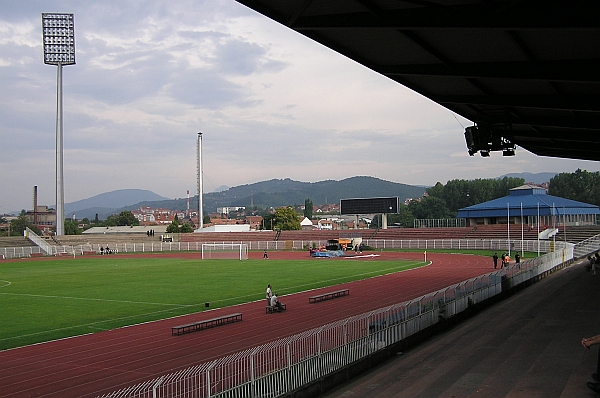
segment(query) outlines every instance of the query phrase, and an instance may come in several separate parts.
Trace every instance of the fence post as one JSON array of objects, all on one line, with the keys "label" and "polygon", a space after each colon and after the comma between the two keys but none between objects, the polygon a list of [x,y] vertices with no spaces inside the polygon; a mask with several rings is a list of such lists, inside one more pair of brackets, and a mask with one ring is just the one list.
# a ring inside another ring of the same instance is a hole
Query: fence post
[{"label": "fence post", "polygon": [[255,388],[256,388],[255,384],[254,365],[254,357],[255,353],[254,352],[250,354],[249,363],[250,361],[250,379],[251,391],[251,395],[253,398],[256,394],[255,393]]},{"label": "fence post", "polygon": [[211,397],[210,380],[210,366],[206,371],[206,384],[207,392],[206,390],[207,397]]},{"label": "fence post", "polygon": [[318,331],[317,336],[317,348],[318,368],[318,377],[321,377],[323,373],[322,370],[322,366],[321,347],[321,335],[322,329]]},{"label": "fence post", "polygon": [[292,388],[292,374],[291,369],[292,365],[291,360],[291,353],[290,342],[289,339],[286,345],[287,363],[287,368],[286,381],[287,387],[286,387],[288,391]]},{"label": "fence post", "polygon": [[161,385],[164,378],[162,376],[161,378],[157,380],[157,382],[153,385],[152,390],[152,396],[153,398],[157,398],[156,389]]}]

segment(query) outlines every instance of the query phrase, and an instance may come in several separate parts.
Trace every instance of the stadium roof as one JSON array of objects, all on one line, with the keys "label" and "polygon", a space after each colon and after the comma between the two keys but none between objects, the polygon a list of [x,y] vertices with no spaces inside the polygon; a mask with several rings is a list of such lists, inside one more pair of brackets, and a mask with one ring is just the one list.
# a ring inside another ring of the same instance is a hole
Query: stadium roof
[{"label": "stadium roof", "polygon": [[550,215],[584,215],[591,214],[600,215],[600,207],[593,205],[550,195],[547,195],[545,189],[534,186],[526,185],[509,190],[510,195],[467,207],[458,211],[457,218],[472,218],[505,217],[509,211],[513,215],[519,215],[522,208],[523,216],[536,216],[538,213],[543,216]]},{"label": "stadium roof", "polygon": [[236,0],[241,3],[288,27],[421,94],[475,123],[478,128],[472,130],[469,153],[489,154],[489,150],[503,150],[509,156],[515,144],[538,155],[600,161],[600,22],[595,1],[573,0],[546,1],[476,0]]}]

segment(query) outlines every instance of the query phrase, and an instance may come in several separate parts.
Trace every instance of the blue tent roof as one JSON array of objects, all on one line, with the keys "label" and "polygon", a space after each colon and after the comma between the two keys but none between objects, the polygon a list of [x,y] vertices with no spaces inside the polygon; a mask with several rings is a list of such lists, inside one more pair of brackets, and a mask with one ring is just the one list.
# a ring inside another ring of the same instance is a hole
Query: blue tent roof
[{"label": "blue tent roof", "polygon": [[549,195],[547,195],[545,189],[528,185],[510,189],[510,195],[482,203],[463,208],[458,211],[457,218],[467,218],[500,217],[506,216],[509,212],[513,215],[520,215],[522,208],[523,216],[537,216],[539,211],[539,216],[564,215],[569,215],[600,214],[600,207],[594,205]]}]

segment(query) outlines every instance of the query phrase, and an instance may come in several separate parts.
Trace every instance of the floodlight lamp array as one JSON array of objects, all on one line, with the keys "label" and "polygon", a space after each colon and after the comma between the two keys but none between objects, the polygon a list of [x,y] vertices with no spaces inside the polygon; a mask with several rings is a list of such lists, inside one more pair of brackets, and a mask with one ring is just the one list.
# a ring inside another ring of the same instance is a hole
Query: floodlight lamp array
[{"label": "floodlight lamp array", "polygon": [[503,156],[514,156],[516,147],[509,139],[503,136],[501,131],[494,130],[488,125],[483,124],[483,125],[470,126],[465,129],[465,139],[469,155],[472,156],[476,153],[479,152],[482,157],[489,157],[491,151],[502,151]]},{"label": "floodlight lamp array", "polygon": [[42,13],[43,42],[44,48],[44,63],[52,65],[71,65],[75,64],[75,45],[74,22],[74,18],[73,14],[57,13]]}]

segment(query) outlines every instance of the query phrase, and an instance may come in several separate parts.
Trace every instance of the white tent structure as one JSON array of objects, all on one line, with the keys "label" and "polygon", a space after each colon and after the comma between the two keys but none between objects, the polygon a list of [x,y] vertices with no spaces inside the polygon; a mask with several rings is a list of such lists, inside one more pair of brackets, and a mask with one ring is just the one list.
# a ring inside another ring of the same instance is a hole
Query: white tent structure
[{"label": "white tent structure", "polygon": [[314,224],[312,222],[308,217],[304,217],[304,218],[300,223],[303,230],[307,229],[311,229],[314,228]]}]

